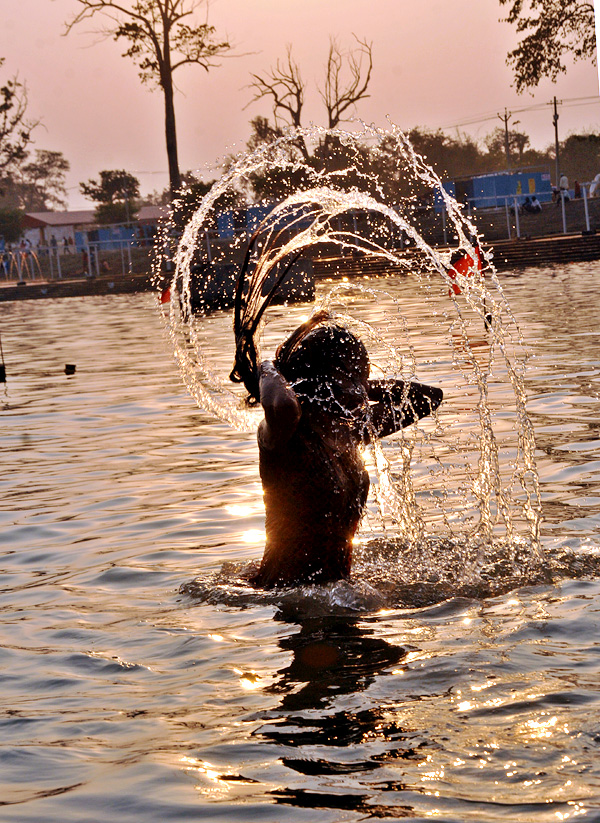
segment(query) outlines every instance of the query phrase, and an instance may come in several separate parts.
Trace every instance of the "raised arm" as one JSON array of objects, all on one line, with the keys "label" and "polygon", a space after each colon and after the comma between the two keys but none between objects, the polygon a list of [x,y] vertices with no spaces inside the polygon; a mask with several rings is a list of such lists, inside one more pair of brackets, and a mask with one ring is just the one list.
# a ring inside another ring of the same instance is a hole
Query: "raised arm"
[{"label": "raised arm", "polygon": [[400,380],[369,380],[368,385],[368,396],[370,402],[371,422],[378,437],[384,437],[397,431],[432,413],[440,404],[443,398],[443,393],[441,389],[414,382],[407,382]]},{"label": "raised arm", "polygon": [[295,431],[301,415],[301,408],[296,395],[283,376],[271,361],[265,361],[260,365],[259,378],[260,401],[264,411],[265,417],[259,426],[258,435],[259,443],[263,448],[272,449],[285,444]]}]

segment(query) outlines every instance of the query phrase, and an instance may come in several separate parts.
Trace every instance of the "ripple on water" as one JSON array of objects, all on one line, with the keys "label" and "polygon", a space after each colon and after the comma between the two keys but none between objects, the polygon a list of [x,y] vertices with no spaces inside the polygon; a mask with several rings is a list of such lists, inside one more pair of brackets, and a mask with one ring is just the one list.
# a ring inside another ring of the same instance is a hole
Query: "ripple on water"
[{"label": "ripple on water", "polygon": [[[366,818],[456,821],[460,823],[546,823],[561,819],[600,819],[599,584],[597,521],[600,492],[593,449],[575,447],[597,438],[600,349],[592,338],[569,333],[596,325],[600,272],[590,266],[564,267],[552,279],[534,270],[503,280],[510,304],[536,348],[529,381],[547,517],[542,532],[546,556],[538,575],[518,574],[519,546],[502,555],[475,597],[453,586],[465,556],[471,576],[478,558],[467,546],[439,546],[441,579],[410,580],[406,568],[424,560],[397,545],[359,545],[355,578],[333,586],[258,593],[243,579],[250,561],[260,558],[261,545],[246,538],[247,531],[263,528],[255,439],[212,422],[184,395],[147,296],[5,304],[2,332],[13,408],[2,408],[2,590],[0,594],[0,804],[0,819],[16,823],[240,821],[356,823]],[[409,324],[417,321],[420,310],[406,278],[395,285]],[[214,338],[224,352],[232,331],[226,315]],[[64,380],[64,362],[77,362],[77,376]],[[424,361],[436,362],[437,352],[423,342]],[[594,390],[570,377],[584,371]],[[563,524],[579,520],[576,532]]]}]

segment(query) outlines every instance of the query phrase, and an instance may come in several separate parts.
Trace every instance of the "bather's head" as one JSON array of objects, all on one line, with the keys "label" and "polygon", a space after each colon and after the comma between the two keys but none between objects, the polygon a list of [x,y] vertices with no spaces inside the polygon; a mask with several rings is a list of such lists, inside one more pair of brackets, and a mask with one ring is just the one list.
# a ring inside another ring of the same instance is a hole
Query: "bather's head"
[{"label": "bather's head", "polygon": [[365,399],[370,366],[367,350],[361,340],[347,328],[333,321],[327,312],[320,312],[296,330],[276,351],[275,365],[293,387],[300,400],[313,400],[337,413],[350,412]]}]

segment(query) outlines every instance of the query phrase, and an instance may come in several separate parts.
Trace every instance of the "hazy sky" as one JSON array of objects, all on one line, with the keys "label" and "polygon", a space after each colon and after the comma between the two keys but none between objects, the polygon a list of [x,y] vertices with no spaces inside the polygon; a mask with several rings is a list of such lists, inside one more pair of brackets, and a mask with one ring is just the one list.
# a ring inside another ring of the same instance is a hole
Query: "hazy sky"
[{"label": "hazy sky", "polygon": [[[242,148],[249,135],[249,119],[271,113],[266,102],[251,104],[250,73],[266,71],[290,44],[307,86],[306,122],[323,123],[323,109],[316,87],[323,76],[330,34],[344,46],[352,45],[352,32],[373,42],[374,69],[369,98],[360,104],[356,116],[383,126],[388,118],[401,127],[451,127],[488,116],[490,120],[460,127],[479,139],[500,124],[496,113],[550,102],[553,96],[565,101],[558,114],[561,139],[573,131],[600,130],[600,104],[597,69],[590,63],[574,64],[555,86],[546,81],[533,95],[516,95],[504,56],[517,43],[514,28],[498,20],[503,15],[496,0],[212,0],[208,20],[235,45],[235,54],[207,73],[199,67],[189,67],[174,75],[179,88],[176,104],[181,169],[211,169],[221,156]],[[16,72],[28,85],[30,115],[43,121],[36,133],[36,147],[62,151],[72,165],[68,180],[70,208],[88,208],[93,205],[79,194],[78,185],[103,169],[126,168],[140,179],[143,193],[167,186],[161,93],[140,84],[133,62],[120,56],[123,46],[93,34],[89,22],[64,38],[64,23],[79,7],[75,0],[1,0],[0,55],[6,58],[3,77]],[[544,148],[555,140],[550,105],[539,111],[521,111],[514,114],[536,147]],[[593,96],[592,102],[572,101]]]}]

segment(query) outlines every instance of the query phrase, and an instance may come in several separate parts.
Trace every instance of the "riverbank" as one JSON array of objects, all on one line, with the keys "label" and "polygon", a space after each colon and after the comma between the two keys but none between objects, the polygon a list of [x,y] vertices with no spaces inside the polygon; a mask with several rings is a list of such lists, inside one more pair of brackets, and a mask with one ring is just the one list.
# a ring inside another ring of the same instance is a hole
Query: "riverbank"
[{"label": "riverbank", "polygon": [[[492,252],[495,265],[498,271],[534,266],[600,260],[600,234],[573,234],[539,238],[526,237],[516,240],[498,240],[492,243],[483,244]],[[89,278],[73,278],[57,280],[35,280],[0,284],[0,302],[20,300],[131,293],[146,291],[152,288],[152,276],[147,273],[141,274],[104,276]],[[359,258],[354,256],[331,256],[313,260],[314,279],[365,274],[374,276],[388,273],[397,269],[385,260]],[[414,251],[406,250],[402,253],[406,258],[417,257]],[[440,251],[447,250],[441,246]]]},{"label": "riverbank", "polygon": [[0,284],[0,302],[30,299],[54,298],[133,293],[149,290],[151,286],[151,275],[146,273],[141,275],[123,275],[106,277],[62,279],[58,280],[35,280]]}]

